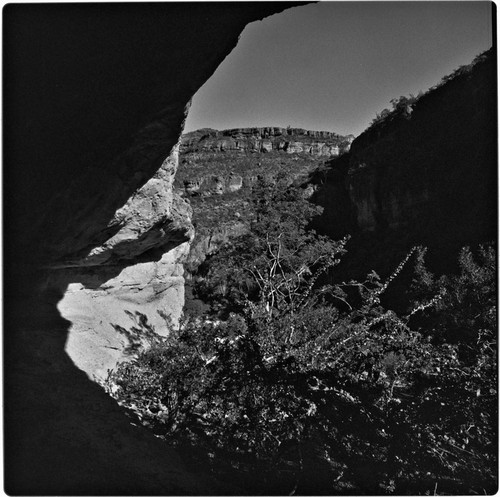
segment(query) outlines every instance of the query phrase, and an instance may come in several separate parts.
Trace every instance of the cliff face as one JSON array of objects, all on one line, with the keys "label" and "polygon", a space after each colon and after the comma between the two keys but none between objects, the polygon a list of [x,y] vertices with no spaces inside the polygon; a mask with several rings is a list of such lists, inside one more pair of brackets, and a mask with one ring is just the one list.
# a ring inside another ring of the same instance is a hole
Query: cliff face
[{"label": "cliff face", "polygon": [[327,174],[316,177],[315,182],[320,185],[315,200],[326,207],[322,218],[317,224],[319,228],[335,237],[349,233],[382,241],[387,240],[386,255],[390,250],[389,245],[396,243],[403,252],[415,243],[427,245],[440,261],[454,260],[460,246],[494,240],[496,236],[496,168],[497,164],[496,87],[496,70],[495,55],[491,50],[470,65],[459,69],[454,75],[444,78],[443,83],[410,104],[400,105],[389,117],[374,124],[353,141],[349,153],[337,160],[332,160]]},{"label": "cliff face", "polygon": [[42,286],[44,291],[57,289],[65,294],[57,306],[62,317],[72,322],[65,350],[71,359],[92,378],[105,379],[108,369],[113,369],[118,362],[128,358],[125,354],[130,345],[130,340],[118,330],[131,328],[135,324],[130,318],[130,313],[141,312],[160,335],[166,335],[171,331],[158,311],[172,318],[172,325],[176,326],[184,305],[184,278],[183,263],[194,235],[194,229],[191,223],[191,208],[188,203],[172,190],[173,180],[178,164],[177,145],[153,177],[135,192],[122,207],[117,210],[108,225],[109,237],[96,246],[67,256],[62,260],[52,263]]},{"label": "cliff face", "polygon": [[190,99],[234,47],[245,24],[299,4],[276,3],[256,4],[134,4],[112,4],[8,5],[4,10],[4,106],[5,322],[5,393],[6,397],[5,488],[9,494],[66,494],[70,495],[135,494],[205,494],[222,492],[213,482],[189,475],[174,452],[149,434],[133,426],[120,408],[78,368],[102,376],[121,354],[128,341],[116,330],[129,329],[136,310],[155,320],[157,306],[174,316],[182,303],[182,260],[192,236],[189,205],[171,190],[177,163],[177,144]]},{"label": "cliff face", "polygon": [[347,150],[354,137],[350,135],[345,137],[331,132],[323,131],[311,131],[298,128],[265,127],[261,128],[240,128],[221,131],[209,129],[203,129],[184,135],[181,144],[181,153],[198,152],[225,152],[229,151],[248,152],[261,152],[282,151],[290,154],[299,153],[304,153],[316,156],[337,156]]},{"label": "cliff face", "polygon": [[185,191],[189,196],[219,194],[237,191],[243,187],[251,186],[259,176],[265,175],[272,176],[282,171],[294,178],[309,172],[317,165],[318,160],[334,157],[346,152],[354,138],[352,135],[344,136],[325,131],[313,131],[295,128],[266,127],[268,128],[246,128],[221,131],[204,129],[184,134],[180,144],[181,164],[175,182],[176,188]]},{"label": "cliff face", "polygon": [[191,272],[210,254],[230,238],[244,232],[250,220],[247,215],[246,205],[250,201],[251,189],[260,176],[271,180],[279,175],[284,175],[290,183],[303,181],[329,158],[348,151],[353,135],[343,136],[330,132],[290,128],[268,127],[236,129],[222,131],[203,129],[183,135],[180,146],[180,163],[174,184],[176,190],[188,198],[193,209],[193,222],[197,229],[186,263]]}]

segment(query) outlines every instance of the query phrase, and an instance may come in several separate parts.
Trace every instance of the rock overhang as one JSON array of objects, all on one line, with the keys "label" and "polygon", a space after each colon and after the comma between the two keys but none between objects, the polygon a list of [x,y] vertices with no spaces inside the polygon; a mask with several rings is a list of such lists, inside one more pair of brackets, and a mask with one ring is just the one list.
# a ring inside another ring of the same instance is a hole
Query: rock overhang
[{"label": "rock overhang", "polygon": [[[4,9],[4,291],[5,413],[5,491],[12,495],[110,495],[205,495],[237,492],[200,475],[189,474],[176,454],[163,443],[133,425],[118,406],[72,362],[66,353],[70,323],[57,308],[69,284],[80,293],[79,281],[92,275],[62,277],[63,287],[40,294],[48,267],[103,246],[126,225],[127,215],[116,216],[132,197],[153,178],[178,142],[190,99],[236,45],[245,24],[303,3],[235,3],[183,3],[71,4],[8,4]],[[155,254],[153,263],[140,253],[153,278],[162,277],[167,266],[173,266],[172,278],[178,273],[177,260],[157,262],[163,254]],[[134,269],[109,276],[120,285],[139,286]],[[113,271],[113,266],[94,266],[97,287],[104,277],[98,271]],[[148,303],[157,296],[147,288],[138,297]],[[173,194],[164,206],[167,213],[176,211]],[[119,291],[113,297],[116,303],[123,298]],[[175,164],[167,170],[171,177],[175,172]],[[158,283],[151,288],[156,292],[163,290]],[[168,223],[169,215],[159,221]]]},{"label": "rock overhang", "polygon": [[111,221],[114,215],[159,169],[179,140],[190,99],[236,45],[241,32],[247,23],[304,3],[280,2],[236,2],[232,3],[195,3],[65,4],[61,5],[11,4],[4,9],[4,103],[5,183],[5,213],[9,235],[6,239],[6,256],[30,258],[46,263],[101,245],[119,229]]}]

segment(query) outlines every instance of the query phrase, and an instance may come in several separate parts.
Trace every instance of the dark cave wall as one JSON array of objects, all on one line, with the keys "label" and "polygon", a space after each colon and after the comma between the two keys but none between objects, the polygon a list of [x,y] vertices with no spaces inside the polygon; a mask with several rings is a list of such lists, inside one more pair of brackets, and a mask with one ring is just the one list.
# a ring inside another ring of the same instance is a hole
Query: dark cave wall
[{"label": "dark cave wall", "polygon": [[291,4],[283,3],[241,3],[169,3],[7,5],[4,9],[4,141],[5,184],[4,193],[5,219],[8,224],[6,242],[7,256],[37,262],[49,262],[62,259],[100,244],[119,227],[107,226],[115,211],[159,169],[179,137],[188,102],[237,43],[238,37],[247,23],[286,9]]},{"label": "dark cave wall", "polygon": [[[87,4],[9,4],[3,9],[4,83],[4,403],[4,429],[5,491],[11,495],[184,495],[233,494],[238,491],[200,474],[191,475],[175,452],[143,429],[133,426],[123,410],[71,362],[65,350],[70,322],[62,317],[57,307],[64,295],[64,288],[38,293],[48,268],[98,248],[123,227],[114,214],[155,175],[179,139],[188,101],[235,46],[245,24],[301,3],[165,3]],[[157,260],[160,254],[141,253],[142,261]],[[173,230],[172,244],[180,243],[179,233]],[[174,166],[161,174],[176,172]]]}]

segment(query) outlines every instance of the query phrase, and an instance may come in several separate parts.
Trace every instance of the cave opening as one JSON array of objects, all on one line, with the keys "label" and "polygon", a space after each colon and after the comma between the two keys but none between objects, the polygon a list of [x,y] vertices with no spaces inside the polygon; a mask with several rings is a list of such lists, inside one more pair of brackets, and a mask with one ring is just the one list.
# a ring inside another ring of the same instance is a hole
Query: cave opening
[{"label": "cave opening", "polygon": [[[361,446],[334,459],[316,458],[318,435],[307,421],[319,408],[311,396],[300,408],[309,431],[299,442],[287,431],[279,442],[279,478],[270,481],[264,457],[252,471],[233,472],[249,464],[237,443],[215,479],[206,470],[213,454],[200,441],[206,460],[192,460],[193,451],[175,451],[100,388],[118,361],[135,359],[143,338],[158,340],[152,332],[168,333],[165,320],[178,320],[183,309],[186,270],[194,274],[206,256],[245,232],[253,186],[263,179],[269,183],[290,217],[299,206],[304,219],[315,211],[303,199],[312,195],[324,209],[323,231],[333,237],[339,223],[350,229],[364,212],[367,227],[384,231],[428,201],[434,212],[460,212],[460,219],[438,218],[431,233],[457,233],[457,239],[445,240],[454,250],[464,240],[475,242],[495,230],[494,208],[495,120],[485,109],[496,109],[490,57],[453,82],[424,99],[409,121],[400,99],[394,106],[407,133],[396,130],[397,143],[410,143],[409,147],[386,153],[387,137],[377,129],[363,136],[353,154],[344,154],[333,168],[322,163],[347,151],[355,138],[390,98],[430,86],[440,77],[475,56],[492,37],[486,5],[456,5],[336,4],[328,2],[312,5],[266,3],[187,5],[146,4],[69,6],[11,5],[4,9],[5,35],[5,261],[5,489],[11,495],[133,495],[242,493],[252,487],[257,474],[266,474],[261,492],[329,493],[333,479],[339,492],[403,489],[415,490],[408,481],[392,482],[382,462],[373,480]],[[423,55],[434,42],[422,34],[422,27],[448,41],[438,46],[447,48],[471,41],[464,53],[445,56],[447,69],[428,69],[423,80],[408,83],[390,73],[410,75],[407,50],[414,51],[403,36],[416,30]],[[247,400],[251,398],[253,385],[274,384],[287,391],[296,384],[315,395],[331,380],[324,376],[305,377],[297,368],[298,354],[247,379]],[[379,246],[364,232],[362,258],[375,251],[379,261],[387,258],[387,246],[401,245],[402,254],[414,240],[393,231]],[[217,344],[237,344],[246,314],[235,315]],[[378,155],[407,161],[409,169],[395,169],[389,160],[383,175],[376,175],[370,159],[375,149]],[[284,198],[275,177],[289,174],[295,170],[291,183],[309,185]],[[382,359],[384,371],[394,371],[400,357],[394,353]],[[285,403],[272,415],[291,431]],[[430,162],[417,181],[407,181],[415,164]],[[456,206],[467,190],[472,190],[474,209]],[[459,177],[435,205],[452,170]],[[214,365],[212,350],[202,350],[195,359]],[[245,359],[255,357],[255,343],[243,340]],[[297,235],[291,244],[308,239],[298,215]],[[373,58],[384,46],[390,48],[389,62]],[[450,21],[444,24],[429,21],[432,9]],[[343,247],[323,238],[324,247],[339,254]],[[295,323],[287,329],[287,344],[295,345]],[[189,101],[207,79],[191,107],[180,143]],[[413,186],[397,197],[391,196],[405,181]],[[377,81],[377,76],[388,76],[404,88]],[[452,492],[454,483],[444,478],[439,487]],[[484,173],[471,173],[466,164],[477,163]],[[350,403],[354,390],[338,398],[340,403]],[[434,187],[415,195],[413,190],[429,183]],[[440,135],[438,116],[449,116]],[[257,451],[258,432],[247,446]],[[466,151],[456,145],[474,137]],[[314,68],[311,53],[318,56],[320,69]],[[358,179],[346,188],[346,174]],[[372,96],[366,89],[371,86],[383,92]],[[422,215],[418,229],[430,226]],[[219,325],[216,321],[206,324],[213,332]],[[418,147],[418,142],[430,143],[427,151]],[[436,482],[418,480],[427,489]],[[241,356],[228,354],[228,365]],[[308,321],[327,318],[313,313]],[[336,38],[323,38],[330,31],[336,31]],[[178,376],[189,379],[189,367]],[[356,66],[364,76],[353,77]],[[234,474],[247,477],[235,483]],[[353,118],[353,110],[366,112]],[[390,35],[391,22],[398,30]]]}]

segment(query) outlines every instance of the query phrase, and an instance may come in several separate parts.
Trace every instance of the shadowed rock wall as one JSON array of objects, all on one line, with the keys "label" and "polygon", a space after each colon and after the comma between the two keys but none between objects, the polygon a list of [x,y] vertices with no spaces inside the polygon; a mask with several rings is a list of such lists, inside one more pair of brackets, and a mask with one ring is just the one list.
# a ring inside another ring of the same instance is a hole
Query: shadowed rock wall
[{"label": "shadowed rock wall", "polygon": [[[133,264],[151,264],[146,269],[152,280],[163,274],[160,283],[165,284],[163,258],[191,239],[190,209],[170,191],[176,167],[176,149],[189,101],[236,44],[244,25],[299,3],[229,3],[33,4],[8,4],[4,9],[4,124],[5,388],[5,490],[11,495],[190,494],[235,493],[200,475],[189,475],[175,453],[141,428],[132,426],[122,410],[70,360],[64,349],[76,342],[67,338],[72,324],[66,317],[83,311],[83,321],[95,319],[92,292],[106,292],[113,303],[104,306],[108,311],[119,302],[124,283],[136,284]],[[87,307],[71,306],[71,298],[84,287]],[[148,300],[155,281],[136,300]],[[168,277],[176,278],[174,266]],[[87,358],[74,355],[75,362]],[[165,263],[176,265],[176,258]]]},{"label": "shadowed rock wall", "polygon": [[328,171],[316,175],[317,192],[314,199],[326,208],[316,227],[336,239],[350,232],[355,237],[350,244],[359,269],[364,265],[363,271],[386,266],[390,258],[393,268],[413,244],[429,246],[429,258],[435,260],[435,270],[444,272],[452,270],[461,246],[494,241],[497,235],[497,105],[496,50],[490,49],[468,66],[462,67],[411,105],[397,109],[390,117],[373,125],[354,140],[348,153],[331,162]]},{"label": "shadowed rock wall", "polygon": [[103,244],[122,228],[123,219],[114,219],[115,213],[160,167],[178,141],[189,100],[236,44],[239,34],[248,22],[287,8],[287,4],[211,3],[209,7],[194,3],[142,4],[9,5],[4,9],[5,119],[5,182],[11,187],[5,189],[6,218],[10,223],[6,248],[19,257],[21,249],[31,261],[52,261],[88,255],[95,247]]}]

